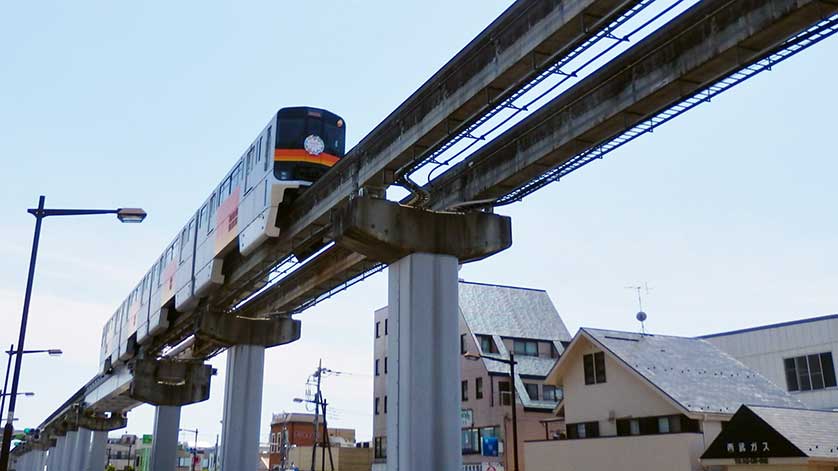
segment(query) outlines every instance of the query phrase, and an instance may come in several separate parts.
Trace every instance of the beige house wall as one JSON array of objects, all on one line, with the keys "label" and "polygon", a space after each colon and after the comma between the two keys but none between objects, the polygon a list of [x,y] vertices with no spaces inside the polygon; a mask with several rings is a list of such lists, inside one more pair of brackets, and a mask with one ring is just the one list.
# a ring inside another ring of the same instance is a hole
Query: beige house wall
[{"label": "beige house wall", "polygon": [[699,459],[704,449],[704,442],[701,434],[685,433],[677,434],[655,435],[590,439],[527,442],[524,447],[527,464],[527,471],[607,471],[611,470],[628,471],[702,471]]},{"label": "beige house wall", "polygon": [[[335,466],[335,471],[370,471],[372,462],[373,452],[373,448],[347,448],[331,447],[333,461]],[[289,450],[289,465],[292,461],[300,470],[309,470],[311,466],[311,455],[312,447],[294,447]],[[321,467],[322,461],[322,449],[318,448],[316,453],[315,470],[323,471],[327,470],[331,471],[329,460],[328,451],[326,451],[325,464],[325,470]]]},{"label": "beige house wall", "polygon": [[604,436],[617,435],[616,418],[657,416],[679,414],[683,412],[654,391],[653,387],[628,370],[605,352],[606,383],[586,385],[584,377],[583,355],[600,351],[588,339],[581,337],[579,346],[566,354],[571,355],[567,360],[569,365],[563,376],[565,423],[575,423],[599,420],[600,434]]}]

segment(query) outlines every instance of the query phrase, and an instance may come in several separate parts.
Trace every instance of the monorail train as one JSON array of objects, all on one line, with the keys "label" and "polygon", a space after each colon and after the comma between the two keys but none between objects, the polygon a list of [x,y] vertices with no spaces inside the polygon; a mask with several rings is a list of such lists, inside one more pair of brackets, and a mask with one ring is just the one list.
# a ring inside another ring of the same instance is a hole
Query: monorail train
[{"label": "monorail train", "polygon": [[269,238],[278,236],[277,219],[283,203],[308,187],[344,156],[345,143],[345,123],[340,117],[326,110],[308,107],[280,108],[198,210],[194,214],[104,326],[101,345],[100,366],[105,373],[112,367],[133,357],[138,347],[168,327],[169,311],[187,312],[194,309],[213,287],[223,283],[222,267],[224,256],[234,249],[246,256]]}]

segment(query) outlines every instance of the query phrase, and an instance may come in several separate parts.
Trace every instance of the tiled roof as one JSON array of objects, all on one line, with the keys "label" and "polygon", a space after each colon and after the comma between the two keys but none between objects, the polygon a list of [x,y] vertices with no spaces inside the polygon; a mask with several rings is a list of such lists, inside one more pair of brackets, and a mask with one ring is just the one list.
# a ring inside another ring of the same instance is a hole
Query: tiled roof
[{"label": "tiled roof", "polygon": [[484,284],[460,281],[459,286],[459,297],[460,309],[469,328],[473,334],[495,335],[510,337],[560,341],[572,339],[546,291],[524,288]]},{"label": "tiled roof", "polygon": [[781,434],[804,453],[810,457],[821,458],[838,458],[838,411],[825,411],[778,407],[762,407],[749,405],[748,408]]},{"label": "tiled roof", "polygon": [[804,407],[802,403],[758,373],[725,353],[708,342],[699,339],[584,328],[580,330],[590,336],[665,394],[690,412],[732,414],[743,404],[767,406]]}]

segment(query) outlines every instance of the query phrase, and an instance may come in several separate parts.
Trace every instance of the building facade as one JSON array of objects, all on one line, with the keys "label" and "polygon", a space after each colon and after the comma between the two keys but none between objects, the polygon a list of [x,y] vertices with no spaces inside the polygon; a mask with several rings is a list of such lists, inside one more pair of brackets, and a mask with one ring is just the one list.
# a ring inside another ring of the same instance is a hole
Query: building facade
[{"label": "building facade", "polygon": [[[552,412],[561,397],[561,390],[543,382],[571,337],[546,291],[515,287],[483,284],[459,281],[459,293],[461,372],[459,394],[461,402],[461,437],[464,471],[475,471],[512,469],[511,460],[512,416],[513,394],[517,405],[519,465],[521,470],[526,469],[522,446],[525,440],[541,438],[560,432],[561,423],[554,421]],[[387,307],[376,311],[374,317],[374,361],[373,436],[374,470],[385,470],[387,453],[387,416],[389,409],[387,382],[390,366],[388,351],[389,326]],[[511,380],[508,364],[490,359],[509,360],[511,352],[516,360],[516,377]],[[433,344],[433,339],[428,339],[429,346]]]},{"label": "building facade", "polygon": [[[315,414],[307,413],[285,413],[273,414],[269,439],[269,465],[271,470],[290,468],[292,462],[298,466],[301,464],[293,458],[291,451],[299,448],[307,448],[310,455],[315,441]],[[355,429],[329,428],[328,431],[330,447],[355,448]],[[323,434],[324,428],[321,415],[318,426],[319,436]],[[309,466],[312,460],[309,456],[308,460]],[[344,456],[348,456],[351,452],[347,452]],[[301,451],[295,450],[296,455]]]},{"label": "building facade", "polygon": [[548,377],[547,382],[564,391],[564,396],[556,409],[558,416],[564,419],[566,432],[557,439],[530,441],[525,446],[528,471],[595,471],[612,469],[646,471],[702,471],[699,460],[704,450],[718,435],[741,404],[752,404],[791,407],[804,407],[799,401],[761,375],[704,340],[697,339],[584,328],[578,332]]},{"label": "building facade", "polygon": [[812,409],[838,410],[838,384],[836,380],[835,357],[838,353],[838,314],[709,335],[701,337],[768,378],[774,383],[783,387],[791,394]]}]

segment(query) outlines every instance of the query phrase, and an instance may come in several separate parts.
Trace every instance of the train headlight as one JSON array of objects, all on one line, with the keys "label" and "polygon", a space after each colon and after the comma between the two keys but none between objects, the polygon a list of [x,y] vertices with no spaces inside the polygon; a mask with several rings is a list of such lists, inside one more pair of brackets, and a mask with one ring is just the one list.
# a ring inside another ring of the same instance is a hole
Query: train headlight
[{"label": "train headlight", "polygon": [[325,144],[322,138],[316,135],[311,134],[307,137],[304,142],[304,149],[311,155],[315,156],[321,154],[325,148]]}]

